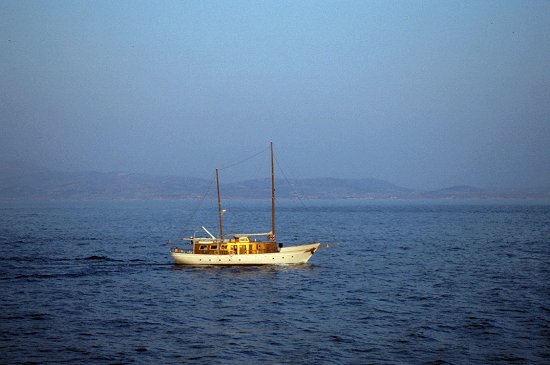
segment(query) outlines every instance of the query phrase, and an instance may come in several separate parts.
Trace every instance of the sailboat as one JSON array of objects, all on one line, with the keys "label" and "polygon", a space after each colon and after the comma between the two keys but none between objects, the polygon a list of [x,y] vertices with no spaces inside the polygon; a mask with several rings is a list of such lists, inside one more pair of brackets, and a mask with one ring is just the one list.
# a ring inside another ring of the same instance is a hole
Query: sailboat
[{"label": "sailboat", "polygon": [[273,143],[270,141],[271,165],[271,231],[264,233],[243,233],[224,235],[223,230],[223,212],[221,204],[221,199],[218,168],[216,171],[216,179],[218,202],[219,230],[219,237],[215,236],[203,226],[203,230],[207,233],[208,237],[193,237],[182,239],[191,243],[192,248],[188,250],[177,247],[171,249],[171,256],[176,264],[189,265],[275,265],[298,264],[306,263],[322,244],[315,242],[307,244],[290,246],[284,246],[276,241],[275,213],[274,162]]}]

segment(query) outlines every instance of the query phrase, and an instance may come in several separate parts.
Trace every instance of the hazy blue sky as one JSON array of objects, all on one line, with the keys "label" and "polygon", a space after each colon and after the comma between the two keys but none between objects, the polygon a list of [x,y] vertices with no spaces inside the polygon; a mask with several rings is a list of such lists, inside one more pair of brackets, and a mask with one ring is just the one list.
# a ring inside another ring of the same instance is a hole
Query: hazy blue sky
[{"label": "hazy blue sky", "polygon": [[172,1],[1,1],[0,6],[0,159],[30,161],[56,169],[112,171],[117,170],[206,177],[217,166],[245,157],[274,141],[280,163],[290,177],[378,177],[406,187],[434,188],[458,184],[510,187],[550,186],[550,1]]}]

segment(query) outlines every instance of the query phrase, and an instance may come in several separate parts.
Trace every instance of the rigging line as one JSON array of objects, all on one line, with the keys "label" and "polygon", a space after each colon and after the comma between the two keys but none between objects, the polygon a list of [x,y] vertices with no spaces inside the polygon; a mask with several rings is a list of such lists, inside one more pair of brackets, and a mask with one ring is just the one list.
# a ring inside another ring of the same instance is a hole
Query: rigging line
[{"label": "rigging line", "polygon": [[275,157],[275,161],[278,168],[281,172],[284,178],[287,183],[291,188],[292,191],[299,201],[303,207],[303,208],[308,209],[303,200],[303,198],[301,194],[296,190],[294,185],[291,183],[286,174],[282,168],[277,157]]},{"label": "rigging line", "polygon": [[[200,198],[198,203],[194,210],[189,213],[188,217],[184,221],[184,225],[191,221],[195,216],[200,209],[202,205],[211,191],[212,189],[213,183],[215,179],[213,176],[210,180],[210,185],[209,183],[208,187],[202,197]],[[183,233],[179,236],[183,236]]]},{"label": "rigging line", "polygon": [[253,155],[250,156],[239,161],[219,168],[220,171],[223,170],[236,166],[245,162],[265,152],[268,148],[267,146],[266,148],[265,148],[258,152]]}]

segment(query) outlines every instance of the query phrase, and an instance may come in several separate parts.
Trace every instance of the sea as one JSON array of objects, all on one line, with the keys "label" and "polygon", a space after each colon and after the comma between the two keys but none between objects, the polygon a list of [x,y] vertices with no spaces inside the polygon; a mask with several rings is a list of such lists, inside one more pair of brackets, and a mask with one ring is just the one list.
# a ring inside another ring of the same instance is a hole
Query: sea
[{"label": "sea", "polygon": [[[337,246],[317,250],[307,264],[282,266],[179,266],[172,263],[169,247],[187,247],[178,237],[204,234],[201,225],[217,235],[218,229],[215,202],[180,201],[55,202],[0,202],[0,364],[260,364],[550,364],[550,202],[498,200],[463,201],[321,200],[303,201],[277,200],[277,239],[287,245],[316,241]],[[224,232],[270,231],[270,201],[234,201],[224,206]]]}]

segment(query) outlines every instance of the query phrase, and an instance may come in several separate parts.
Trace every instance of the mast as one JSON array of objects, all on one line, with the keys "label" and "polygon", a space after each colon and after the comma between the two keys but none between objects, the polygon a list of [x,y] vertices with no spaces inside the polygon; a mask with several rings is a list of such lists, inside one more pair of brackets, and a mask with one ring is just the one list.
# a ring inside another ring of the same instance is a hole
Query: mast
[{"label": "mast", "polygon": [[223,243],[223,234],[222,221],[222,217],[221,200],[220,189],[219,178],[218,169],[216,169],[216,180],[217,188],[218,204],[219,224],[219,238]]},{"label": "mast", "polygon": [[274,176],[274,161],[273,144],[274,143],[270,142],[271,162],[271,179],[272,201],[272,230],[271,228],[272,233],[273,241],[276,241],[275,220],[275,197]]}]

